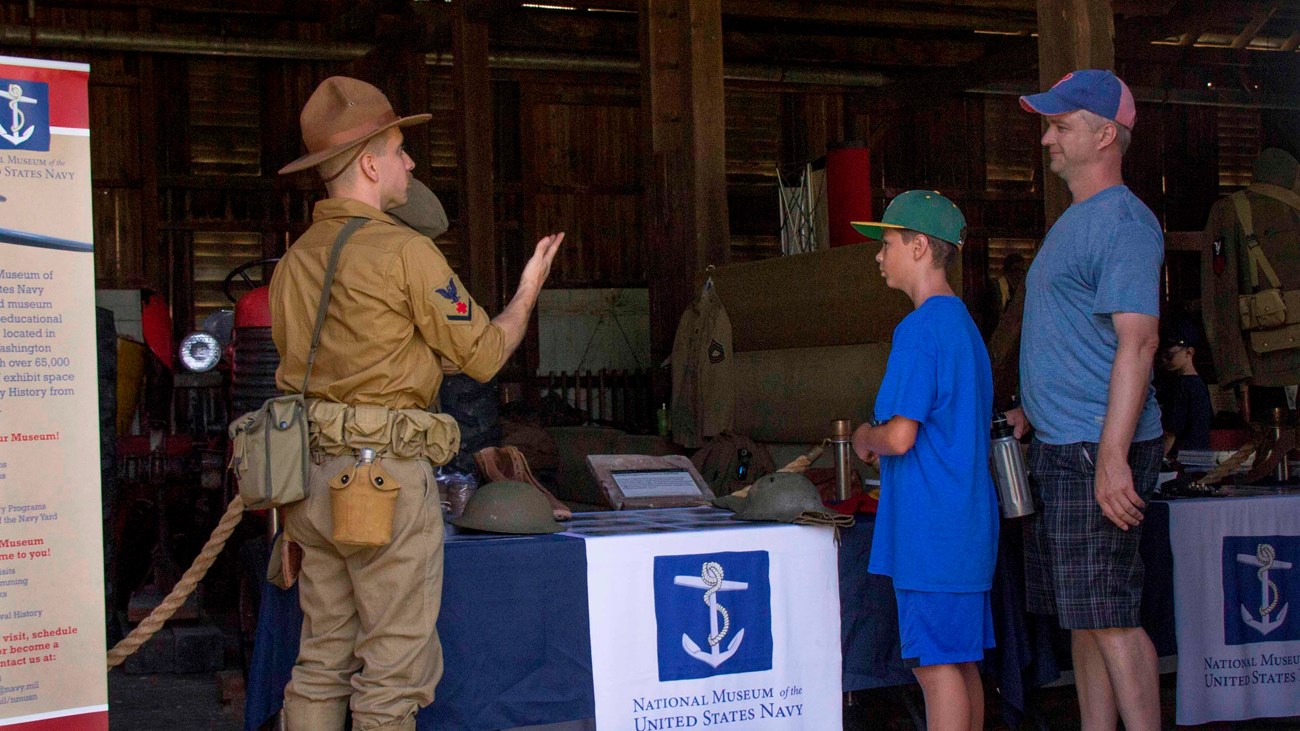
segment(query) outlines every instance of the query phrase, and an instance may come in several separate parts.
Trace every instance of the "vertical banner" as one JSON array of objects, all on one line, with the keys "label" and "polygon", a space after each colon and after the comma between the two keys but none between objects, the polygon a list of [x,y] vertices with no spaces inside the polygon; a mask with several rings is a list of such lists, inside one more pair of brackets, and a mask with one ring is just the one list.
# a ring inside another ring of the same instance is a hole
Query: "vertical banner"
[{"label": "vertical banner", "polygon": [[88,96],[89,65],[0,56],[0,728],[27,731],[101,731],[108,728],[103,593],[102,534],[98,423]]},{"label": "vertical banner", "polygon": [[1177,723],[1181,725],[1300,715],[1300,495],[1176,501],[1170,504],[1170,542],[1174,560],[1175,613],[1178,648],[1177,695]]},{"label": "vertical banner", "polygon": [[820,731],[842,726],[838,563],[831,529],[806,526],[772,525],[748,528],[599,536],[576,531],[586,539],[592,663],[597,728],[642,731],[720,726],[759,731]]}]

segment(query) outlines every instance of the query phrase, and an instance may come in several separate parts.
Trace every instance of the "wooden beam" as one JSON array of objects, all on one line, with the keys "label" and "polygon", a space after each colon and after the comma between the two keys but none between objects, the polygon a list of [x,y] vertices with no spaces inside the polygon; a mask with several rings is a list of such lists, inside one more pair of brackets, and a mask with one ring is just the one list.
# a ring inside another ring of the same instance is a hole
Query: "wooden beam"
[{"label": "wooden beam", "polygon": [[971,8],[966,4],[944,8],[928,4],[892,3],[857,3],[844,5],[827,2],[791,2],[787,0],[723,0],[723,15],[729,18],[754,18],[772,21],[791,21],[849,26],[1001,31],[1006,32],[1033,32],[1035,25],[1032,4],[1024,0],[987,5],[985,9]]},{"label": "wooden beam", "polygon": [[876,89],[874,94],[884,97],[893,97],[902,105],[924,104],[937,97],[956,93],[998,82],[1004,82],[1018,77],[1029,78],[1038,61],[1039,45],[1033,38],[1007,38],[991,53],[952,68],[931,68],[923,76],[897,80]]},{"label": "wooden beam", "polygon": [[501,301],[498,289],[498,261],[494,222],[494,210],[492,93],[488,54],[488,29],[486,24],[470,19],[465,4],[457,2],[453,12],[453,80],[457,127],[458,188],[459,214],[457,224],[469,265],[469,287],[471,295],[483,306],[494,312],[500,309]]},{"label": "wooden beam", "polygon": [[643,113],[649,133],[649,163],[645,172],[650,211],[646,215],[651,307],[651,349],[654,363],[669,355],[679,317],[693,299],[694,277],[708,265],[724,265],[730,260],[730,248],[726,175],[721,0],[642,0],[640,16]]},{"label": "wooden beam", "polygon": [[[1079,69],[1114,69],[1115,56],[1113,14],[1110,0],[1038,0],[1038,53],[1040,90],[1049,88],[1068,72]],[[1063,181],[1049,170],[1050,161],[1044,151],[1044,194],[1046,227],[1050,227],[1071,202],[1070,194]]]},{"label": "wooden beam", "polygon": [[1272,17],[1278,8],[1278,3],[1273,3],[1256,11],[1247,25],[1234,39],[1230,47],[1234,49],[1245,49],[1251,40],[1255,38]]}]

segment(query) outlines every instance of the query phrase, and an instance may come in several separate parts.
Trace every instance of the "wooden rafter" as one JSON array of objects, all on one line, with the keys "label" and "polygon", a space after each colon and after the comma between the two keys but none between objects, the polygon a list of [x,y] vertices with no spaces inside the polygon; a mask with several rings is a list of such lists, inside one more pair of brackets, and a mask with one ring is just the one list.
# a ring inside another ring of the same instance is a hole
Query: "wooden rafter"
[{"label": "wooden rafter", "polygon": [[1234,39],[1231,45],[1232,49],[1242,49],[1247,47],[1250,41],[1254,39],[1277,11],[1279,3],[1274,2],[1253,12],[1251,19],[1247,25]]},{"label": "wooden rafter", "polygon": [[791,2],[787,0],[723,0],[723,16],[729,17],[831,24],[864,27],[982,30],[1009,32],[1032,32],[1037,27],[1032,3],[1020,2],[1010,3],[1016,7],[994,7],[990,4],[966,3],[937,7],[933,5],[901,2],[844,5],[825,2]]}]

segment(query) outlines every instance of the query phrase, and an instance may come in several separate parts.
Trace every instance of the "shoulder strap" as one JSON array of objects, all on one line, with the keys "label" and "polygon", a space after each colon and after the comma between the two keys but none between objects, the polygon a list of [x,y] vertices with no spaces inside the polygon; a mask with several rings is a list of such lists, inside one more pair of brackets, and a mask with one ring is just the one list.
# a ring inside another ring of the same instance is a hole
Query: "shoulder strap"
[{"label": "shoulder strap", "polygon": [[[1259,270],[1263,271],[1272,288],[1280,288],[1280,281],[1271,265],[1265,256],[1254,233],[1253,224],[1253,216],[1249,200],[1245,191],[1237,191],[1230,196],[1234,206],[1247,246],[1250,268],[1250,278],[1252,290],[1257,289],[1259,285]],[[1255,185],[1251,185],[1252,192],[1260,192],[1254,190]]]},{"label": "shoulder strap", "polygon": [[306,369],[300,393],[306,393],[307,385],[312,371],[322,329],[325,321],[338,259],[343,246],[353,233],[366,223],[367,219],[362,217],[352,217],[347,222],[337,236],[332,249],[325,274]]},{"label": "shoulder strap", "polygon": [[1285,204],[1295,210],[1300,211],[1300,195],[1290,189],[1278,185],[1266,183],[1254,183],[1249,186],[1248,190],[1253,193],[1272,198]]}]

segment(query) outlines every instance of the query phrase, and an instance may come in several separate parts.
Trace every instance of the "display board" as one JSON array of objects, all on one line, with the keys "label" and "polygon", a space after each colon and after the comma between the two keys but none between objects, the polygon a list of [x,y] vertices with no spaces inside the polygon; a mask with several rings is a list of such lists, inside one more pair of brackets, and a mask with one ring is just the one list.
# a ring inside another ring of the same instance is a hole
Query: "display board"
[{"label": "display board", "polygon": [[88,91],[89,65],[0,56],[0,728],[28,731],[87,731],[108,729],[103,592],[102,531],[98,420]]}]

